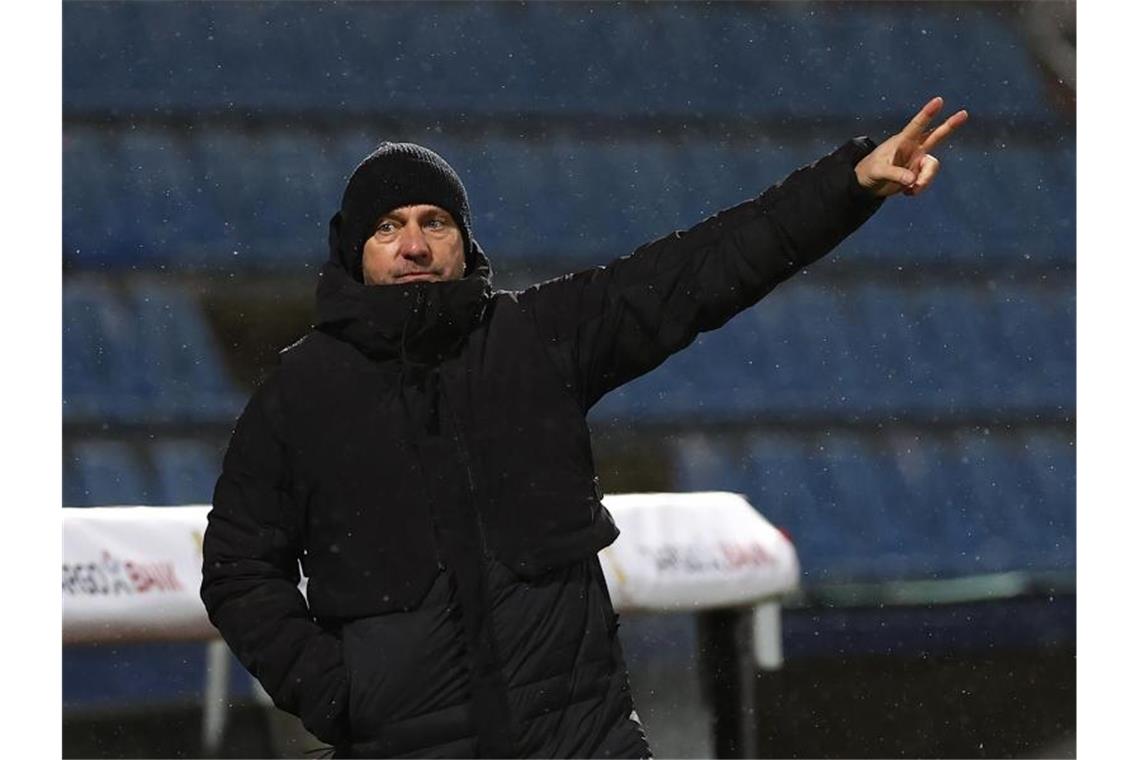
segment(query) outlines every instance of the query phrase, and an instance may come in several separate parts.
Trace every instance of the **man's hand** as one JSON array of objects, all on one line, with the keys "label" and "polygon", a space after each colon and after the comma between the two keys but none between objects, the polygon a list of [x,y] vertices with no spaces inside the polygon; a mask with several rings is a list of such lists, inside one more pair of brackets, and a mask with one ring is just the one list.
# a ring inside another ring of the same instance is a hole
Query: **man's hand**
[{"label": "man's hand", "polygon": [[928,153],[966,121],[969,116],[965,110],[958,111],[935,129],[927,131],[927,127],[943,105],[942,97],[935,97],[925,105],[904,129],[881,144],[857,164],[855,171],[859,184],[878,197],[887,197],[899,192],[909,196],[920,194],[930,185],[939,169],[939,160]]}]

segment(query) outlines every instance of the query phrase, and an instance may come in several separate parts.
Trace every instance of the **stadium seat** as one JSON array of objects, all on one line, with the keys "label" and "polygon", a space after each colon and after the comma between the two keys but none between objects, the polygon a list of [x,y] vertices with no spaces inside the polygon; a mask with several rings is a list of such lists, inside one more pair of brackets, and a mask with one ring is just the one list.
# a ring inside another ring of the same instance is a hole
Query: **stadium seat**
[{"label": "stadium seat", "polygon": [[1019,537],[1025,536],[1031,527],[1026,493],[1021,483],[1007,444],[988,436],[969,433],[955,436],[956,461],[946,464],[957,472],[963,498],[968,499],[972,541],[968,549],[974,558],[976,572],[989,572],[1013,569],[1015,557],[1023,561],[1029,558],[1018,544]]},{"label": "stadium seat", "polygon": [[70,448],[71,463],[64,471],[66,476],[74,478],[74,483],[64,483],[64,493],[77,500],[64,506],[80,507],[111,505],[116,506],[151,503],[154,495],[146,469],[135,450],[122,441],[94,439],[77,441]]},{"label": "stadium seat", "polygon": [[1075,408],[1075,315],[1072,308],[1073,293],[1026,290],[996,297],[992,300],[994,336],[1002,355],[1010,359],[1007,370],[1016,380],[1009,392],[1010,400],[1014,403],[1045,408]]},{"label": "stadium seat", "polygon": [[909,363],[912,377],[920,392],[913,399],[924,413],[939,413],[952,417],[972,414],[994,396],[994,390],[981,383],[974,364],[960,361],[964,351],[975,355],[983,344],[979,332],[977,315],[978,297],[969,287],[953,286],[912,291],[901,294],[903,307],[911,325],[916,350]]},{"label": "stadium seat", "polygon": [[212,502],[214,486],[221,471],[222,451],[216,446],[193,440],[156,440],[149,448],[156,475],[156,504],[171,505],[208,504]]},{"label": "stadium seat", "polygon": [[[1069,435],[1059,431],[1027,431],[1002,441],[1004,448],[998,455],[1002,468],[994,470],[990,481],[976,484],[977,488],[993,498],[1000,498],[1010,542],[1024,566],[1040,570],[1055,570],[1075,567],[1075,452]],[[976,448],[976,440],[966,445]]]},{"label": "stadium seat", "polygon": [[119,201],[121,179],[126,170],[113,132],[86,127],[65,126],[63,138],[63,246],[65,261],[74,266],[89,269],[124,267],[138,260],[137,235],[127,211]]},{"label": "stadium seat", "polygon": [[225,248],[220,250],[228,259],[229,269],[246,269],[252,266],[273,267],[320,263],[327,238],[327,222],[332,213],[330,193],[323,179],[316,179],[308,162],[319,160],[315,144],[303,136],[272,135],[266,138],[259,135],[225,129],[211,129],[200,132],[192,139],[194,160],[200,165],[217,208],[224,209]]},{"label": "stadium seat", "polygon": [[687,419],[712,423],[755,415],[773,418],[820,418],[823,414],[859,420],[900,413],[916,416],[971,419],[989,414],[1057,413],[1074,407],[1073,319],[1070,293],[1019,286],[991,292],[971,286],[929,288],[893,287],[867,283],[845,290],[796,282],[786,284],[717,331],[699,336],[693,345],[642,378],[614,391],[598,405],[595,417],[615,419]]},{"label": "stadium seat", "polygon": [[[547,140],[500,136],[463,137],[422,130],[385,134],[352,128],[323,131],[272,129],[256,132],[205,126],[188,139],[181,132],[157,127],[121,133],[84,127],[67,130],[64,146],[65,185],[64,236],[67,261],[82,268],[133,266],[220,270],[314,266],[323,259],[327,225],[350,171],[382,138],[411,139],[433,147],[455,165],[468,186],[477,236],[495,259],[531,263],[544,257],[570,268],[605,263],[673,230],[687,228],[717,210],[740,203],[835,148],[841,140],[816,135],[778,141],[760,134],[753,140],[727,143],[703,136],[677,140],[638,136],[594,140],[564,135]],[[945,155],[940,192],[887,204],[829,258],[849,263],[914,268],[951,265],[989,266],[1060,263],[1071,265],[1074,250],[1075,162],[1071,151],[1022,146],[1003,149],[999,169],[991,152],[962,145]]]},{"label": "stadium seat", "polygon": [[962,509],[963,502],[956,498],[956,485],[947,474],[944,460],[946,448],[945,434],[936,431],[915,430],[888,433],[882,442],[880,464],[889,473],[887,479],[892,507],[892,519],[896,521],[903,541],[901,553],[906,565],[900,568],[900,577],[923,578],[938,578],[969,574],[973,568],[963,561],[963,553],[971,540],[955,507]]},{"label": "stadium seat", "polygon": [[118,142],[126,169],[114,201],[131,222],[133,248],[137,251],[137,263],[148,268],[200,269],[219,259],[224,260],[227,253],[226,224],[208,189],[209,184],[187,151],[185,142],[168,129],[147,129],[124,134]]},{"label": "stadium seat", "polygon": [[1064,570],[1075,565],[1072,447],[1063,433],[1027,433],[997,437],[974,434],[893,433],[887,437],[832,433],[817,436],[762,433],[750,437],[744,454],[737,440],[703,435],[683,436],[673,445],[676,487],[681,490],[732,490],[744,493],[762,514],[793,536],[807,583],[954,577],[1012,571]]},{"label": "stadium seat", "polygon": [[[910,116],[910,105],[935,88],[953,102],[967,102],[976,115],[1007,121],[1051,122],[1040,73],[1013,25],[986,8],[801,6],[796,5],[614,6],[475,4],[412,6],[389,3],[318,7],[286,3],[261,6],[241,4],[67,5],[64,9],[64,104],[69,111],[181,109],[308,110],[339,108],[367,114],[458,111],[489,116],[528,113],[559,116],[648,114],[771,119],[866,118],[870,106],[895,119]],[[903,58],[925,74],[920,85],[883,61],[887,55]],[[438,45],[440,38],[464,40],[463,45]],[[257,60],[257,73],[241,77],[253,60]]]},{"label": "stadium seat", "polygon": [[130,313],[117,293],[104,282],[70,278],[64,281],[62,298],[63,326],[63,415],[66,422],[121,421],[137,419],[144,415],[146,406],[146,390],[142,382],[134,341],[135,326]]},{"label": "stadium seat", "polygon": [[213,337],[196,306],[182,290],[141,282],[132,286],[125,297],[102,281],[67,278],[63,293],[63,418],[68,422],[152,423],[178,421],[233,421],[244,401],[227,376]]},{"label": "stadium seat", "polygon": [[881,414],[888,409],[909,410],[920,408],[924,401],[925,390],[918,382],[914,374],[916,355],[919,349],[915,339],[912,317],[899,289],[873,282],[856,284],[849,293],[848,304],[851,323],[849,327],[857,354],[856,369],[849,386],[854,408],[862,414]]},{"label": "stadium seat", "polygon": [[751,437],[742,465],[747,481],[743,491],[759,511],[771,522],[787,532],[797,547],[803,571],[810,578],[826,577],[836,565],[848,561],[856,547],[852,537],[846,533],[840,505],[835,503],[830,485],[821,477],[826,472],[816,454],[811,437],[766,434]]},{"label": "stadium seat", "polygon": [[140,281],[130,289],[129,300],[137,332],[137,348],[149,403],[149,420],[153,422],[170,421],[229,421],[235,419],[243,404],[242,398],[228,378],[212,335],[198,308],[183,290]]}]

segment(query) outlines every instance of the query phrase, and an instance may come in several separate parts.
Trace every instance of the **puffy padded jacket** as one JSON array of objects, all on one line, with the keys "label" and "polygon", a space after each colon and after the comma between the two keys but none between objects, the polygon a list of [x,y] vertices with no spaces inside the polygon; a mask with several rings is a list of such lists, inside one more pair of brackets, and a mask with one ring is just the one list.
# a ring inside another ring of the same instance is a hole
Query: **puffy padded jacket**
[{"label": "puffy padded jacket", "polygon": [[[605,393],[657,366],[704,331],[715,329],[831,249],[869,218],[882,203],[858,186],[853,167],[875,144],[859,137],[756,197],[611,263],[516,292],[491,291],[489,262],[475,244],[476,265],[462,280],[369,287],[353,279],[338,263],[336,219],[329,234],[333,254],[320,273],[317,328],[282,354],[280,365],[256,392],[237,423],[215,492],[204,544],[202,597],[213,624],[280,707],[299,716],[310,730],[345,756],[648,756],[649,749],[633,710],[613,612],[595,554],[618,534],[600,499],[585,415]],[[298,590],[299,565],[308,579],[306,596]]]}]

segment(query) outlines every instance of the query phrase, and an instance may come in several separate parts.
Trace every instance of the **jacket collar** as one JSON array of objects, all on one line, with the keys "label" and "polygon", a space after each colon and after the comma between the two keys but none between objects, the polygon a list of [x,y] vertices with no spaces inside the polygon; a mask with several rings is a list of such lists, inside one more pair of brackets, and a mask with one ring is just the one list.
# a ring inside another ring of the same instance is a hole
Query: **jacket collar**
[{"label": "jacket collar", "polygon": [[353,278],[335,255],[321,268],[317,290],[317,329],[353,345],[373,359],[398,358],[404,363],[435,364],[458,349],[468,334],[480,321],[490,298],[491,265],[476,242],[472,241],[471,258],[474,264],[462,280],[367,286]]}]

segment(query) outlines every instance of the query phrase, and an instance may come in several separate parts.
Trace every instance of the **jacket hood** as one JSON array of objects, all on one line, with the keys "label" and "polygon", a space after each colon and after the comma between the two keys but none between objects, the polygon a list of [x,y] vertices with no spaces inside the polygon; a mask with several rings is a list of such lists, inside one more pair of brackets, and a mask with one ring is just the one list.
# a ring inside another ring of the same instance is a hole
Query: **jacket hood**
[{"label": "jacket hood", "polygon": [[467,257],[467,274],[460,280],[365,286],[346,269],[341,250],[338,214],[330,225],[330,257],[320,270],[316,297],[318,330],[350,343],[372,358],[395,358],[418,364],[434,364],[455,351],[474,327],[480,322],[491,295],[491,269],[489,261],[476,241],[472,239]]}]

